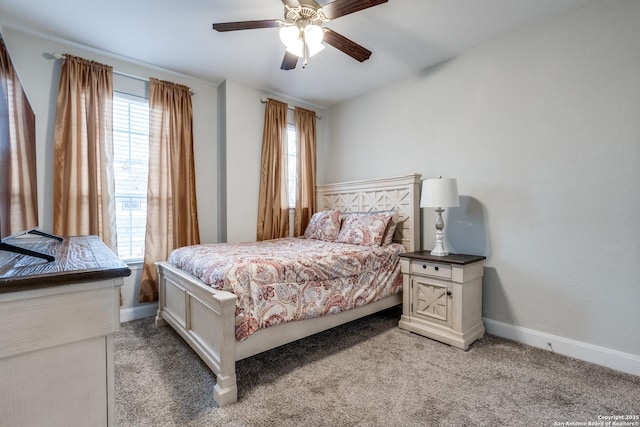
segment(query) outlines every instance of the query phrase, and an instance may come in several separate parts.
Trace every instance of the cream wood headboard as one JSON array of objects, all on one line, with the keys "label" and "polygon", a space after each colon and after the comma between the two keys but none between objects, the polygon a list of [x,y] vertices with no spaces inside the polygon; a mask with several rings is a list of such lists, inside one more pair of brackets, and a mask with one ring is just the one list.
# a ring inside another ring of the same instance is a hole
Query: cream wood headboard
[{"label": "cream wood headboard", "polygon": [[317,205],[316,210],[320,211],[335,208],[343,212],[367,212],[385,210],[395,210],[399,217],[399,223],[394,236],[394,242],[403,244],[407,251],[415,251],[420,250],[420,212],[419,208],[420,186],[420,174],[412,174],[405,176],[318,185],[316,187]]}]

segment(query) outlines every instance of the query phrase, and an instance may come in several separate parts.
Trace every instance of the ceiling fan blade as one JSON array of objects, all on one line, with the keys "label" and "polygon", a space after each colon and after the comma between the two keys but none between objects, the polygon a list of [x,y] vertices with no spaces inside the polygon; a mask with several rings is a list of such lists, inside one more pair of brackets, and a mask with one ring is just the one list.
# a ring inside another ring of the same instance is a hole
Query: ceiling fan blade
[{"label": "ceiling fan blade", "polygon": [[255,20],[253,21],[241,21],[237,22],[217,23],[212,24],[214,29],[220,32],[253,29],[265,28],[280,27],[280,20]]},{"label": "ceiling fan blade", "polygon": [[299,7],[300,7],[300,4],[298,0],[282,0],[282,3],[286,6],[288,6],[292,8]]},{"label": "ceiling fan blade", "polygon": [[326,17],[330,19],[335,19],[339,17],[372,7],[388,2],[388,0],[336,0],[322,7],[323,10]]},{"label": "ceiling fan blade", "polygon": [[297,64],[298,60],[298,56],[287,51],[285,51],[285,55],[282,62],[281,69],[284,70],[290,70],[295,68]]},{"label": "ceiling fan blade", "polygon": [[344,53],[352,57],[360,62],[367,60],[371,56],[372,52],[347,38],[325,27],[324,42],[338,49]]}]

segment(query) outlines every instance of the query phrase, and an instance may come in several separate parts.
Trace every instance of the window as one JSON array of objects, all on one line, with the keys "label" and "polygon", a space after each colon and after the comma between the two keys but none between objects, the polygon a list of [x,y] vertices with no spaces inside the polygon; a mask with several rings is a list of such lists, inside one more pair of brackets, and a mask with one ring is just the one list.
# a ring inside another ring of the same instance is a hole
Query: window
[{"label": "window", "polygon": [[289,208],[295,208],[296,200],[297,169],[296,157],[297,147],[295,124],[288,124],[287,131],[288,146],[287,155],[287,163],[288,171],[287,175],[288,197]]},{"label": "window", "polygon": [[144,258],[144,244],[146,225],[146,213],[149,137],[149,110],[148,99],[120,93],[114,91],[113,108],[113,124],[114,166],[118,255],[125,260],[140,260]]}]

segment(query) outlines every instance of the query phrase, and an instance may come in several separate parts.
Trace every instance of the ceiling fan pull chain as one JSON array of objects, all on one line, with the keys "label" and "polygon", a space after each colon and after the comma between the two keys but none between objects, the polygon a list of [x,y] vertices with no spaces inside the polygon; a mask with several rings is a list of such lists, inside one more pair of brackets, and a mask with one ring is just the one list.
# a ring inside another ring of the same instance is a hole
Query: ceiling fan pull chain
[{"label": "ceiling fan pull chain", "polygon": [[304,34],[304,32],[302,32],[303,50],[303,66],[302,64],[303,69],[306,68],[308,61],[308,48]]}]

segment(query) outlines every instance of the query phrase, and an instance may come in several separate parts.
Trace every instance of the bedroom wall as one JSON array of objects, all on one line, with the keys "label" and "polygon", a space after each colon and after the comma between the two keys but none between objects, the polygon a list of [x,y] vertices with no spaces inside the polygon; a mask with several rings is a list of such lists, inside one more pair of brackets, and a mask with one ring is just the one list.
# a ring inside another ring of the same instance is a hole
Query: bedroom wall
[{"label": "bedroom wall", "polygon": [[[9,28],[3,25],[3,34],[36,116],[36,129],[39,217],[40,229],[51,232],[53,227],[52,207],[53,187],[53,159],[56,98],[62,61],[51,59],[51,52],[68,53],[112,65],[116,71],[144,78],[153,77],[187,85],[197,93],[192,97],[194,142],[200,234],[202,242],[217,242],[217,178],[216,174],[217,152],[217,88],[215,84],[182,75],[92,49]],[[140,265],[132,265],[133,274],[126,280],[122,291],[124,320],[129,320],[136,310],[141,310],[142,315],[152,315],[154,303],[140,306],[138,302]],[[133,92],[145,91],[145,84],[137,80],[114,76],[114,87]]]},{"label": "bedroom wall", "polygon": [[[448,212],[447,237],[453,252],[486,255],[483,312],[489,331],[545,347],[548,340],[555,350],[606,364],[614,359],[640,375],[640,343],[636,331],[640,321],[640,48],[640,1],[596,1],[567,16],[497,39],[463,55],[328,110],[330,127],[327,150],[322,153],[321,166],[325,182],[368,178],[418,172],[425,177],[457,177],[462,205]],[[423,248],[432,249],[434,242],[434,213],[423,208]]]},{"label": "bedroom wall", "polygon": [[[221,224],[221,229],[226,229],[225,242],[255,241],[256,237],[260,175],[260,168],[265,105],[259,100],[270,97],[285,102],[291,107],[298,106],[314,110],[321,118],[325,110],[317,106],[292,98],[256,89],[235,81],[227,80],[219,86],[221,106],[219,108],[220,150],[225,154],[219,157],[219,171],[225,171],[225,177],[219,180],[223,187],[219,191],[224,204],[219,207],[223,212],[219,215],[227,224]],[[326,144],[325,139],[327,122],[326,117],[316,122],[317,143],[320,151]],[[289,121],[293,124],[293,112],[289,110]]]}]

